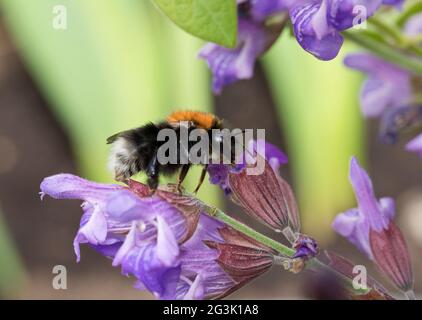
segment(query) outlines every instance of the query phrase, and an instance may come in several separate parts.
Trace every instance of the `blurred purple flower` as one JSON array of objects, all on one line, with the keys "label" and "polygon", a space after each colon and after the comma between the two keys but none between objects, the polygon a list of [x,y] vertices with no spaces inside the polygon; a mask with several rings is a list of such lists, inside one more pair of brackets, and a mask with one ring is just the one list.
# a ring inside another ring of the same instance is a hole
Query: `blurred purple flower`
[{"label": "blurred purple flower", "polygon": [[407,151],[418,153],[421,158],[422,158],[422,134],[419,134],[419,135],[409,142],[407,143],[406,147],[405,147]]},{"label": "blurred purple flower", "polygon": [[406,23],[404,27],[404,31],[407,36],[411,37],[415,37],[422,34],[422,12],[411,17]]},{"label": "blurred purple flower", "polygon": [[290,7],[293,2],[298,0],[237,0],[239,8],[239,15],[249,15],[256,21],[264,21],[269,17],[275,14],[282,12],[286,10]]},{"label": "blurred purple flower", "polygon": [[379,58],[367,53],[360,53],[358,54],[352,54],[347,56],[344,61],[347,66],[351,68],[356,69],[367,74],[368,78],[364,84],[361,93],[361,103],[362,111],[365,117],[377,117],[382,115],[387,109],[400,107],[409,103],[412,97],[412,89],[411,78],[408,72]]},{"label": "blurred purple flower", "polygon": [[211,43],[206,44],[199,53],[199,57],[207,61],[208,66],[213,74],[213,90],[215,94],[220,94],[224,86],[228,85],[238,80],[245,79],[250,79],[253,75],[256,59],[264,53],[268,49],[278,36],[279,31],[268,28],[260,22],[254,21],[248,18],[244,18],[240,17],[238,24],[238,40],[236,48],[227,48]]},{"label": "blurred purple flower", "polygon": [[253,75],[255,63],[258,57],[259,57],[268,50],[278,37],[283,27],[284,23],[278,26],[269,26],[265,24],[265,20],[270,16],[287,10],[287,4],[293,0],[238,0],[238,36],[236,48],[226,48],[209,42],[199,53],[200,58],[206,60],[209,67],[213,74],[213,92],[219,95],[225,86],[242,79],[250,79]]},{"label": "blurred purple flower", "polygon": [[[345,64],[350,67],[368,74],[368,78],[364,84],[361,93],[361,105],[363,113],[365,117],[381,117],[380,132],[380,137],[383,142],[390,143],[395,143],[399,134],[404,131],[420,126],[422,119],[422,106],[413,103],[416,93],[419,89],[421,79],[412,76],[409,72],[398,67],[370,54],[364,53],[348,55],[345,59]],[[417,137],[406,145],[406,150],[417,153],[422,157],[421,139]],[[419,18],[422,22],[422,14]]]},{"label": "blurred purple flower", "polygon": [[339,214],[335,219],[333,223],[334,230],[346,238],[376,263],[380,270],[389,277],[396,286],[404,291],[410,290],[413,284],[413,279],[409,254],[405,241],[399,229],[394,223],[395,207],[394,200],[390,198],[383,198],[378,201],[375,196],[371,180],[365,170],[359,166],[357,159],[353,157],[350,167],[350,180],[353,187],[358,204],[358,208]]},{"label": "blurred purple flower", "polygon": [[405,1],[406,0],[382,0],[382,3],[386,5],[389,5],[394,6],[398,9],[401,10],[403,5]]}]

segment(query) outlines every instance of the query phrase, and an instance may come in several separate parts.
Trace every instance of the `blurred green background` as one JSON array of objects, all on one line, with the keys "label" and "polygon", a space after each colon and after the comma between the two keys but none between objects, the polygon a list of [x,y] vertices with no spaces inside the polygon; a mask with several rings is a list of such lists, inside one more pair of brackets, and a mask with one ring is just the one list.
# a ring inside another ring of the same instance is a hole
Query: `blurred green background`
[{"label": "blurred green background", "polygon": [[[42,98],[63,132],[70,147],[69,153],[70,165],[55,161],[54,169],[34,172],[37,168],[29,168],[39,184],[43,173],[52,174],[69,169],[86,178],[104,182],[112,181],[106,166],[108,149],[104,139],[118,131],[162,119],[173,109],[190,109],[212,111],[227,119],[232,126],[248,128],[265,127],[269,140],[282,146],[290,157],[290,163],[283,171],[291,182],[298,197],[304,230],[315,237],[324,245],[331,244],[334,236],[329,224],[335,214],[354,205],[351,189],[347,180],[348,164],[351,155],[356,155],[365,163],[366,136],[358,105],[359,75],[344,68],[341,57],[352,48],[346,47],[339,58],[331,62],[321,62],[304,52],[288,34],[284,34],[264,58],[253,81],[245,81],[227,88],[221,97],[213,97],[210,88],[210,75],[205,63],[196,57],[203,42],[181,31],[156,10],[148,0],[35,0],[0,0],[2,41],[10,41],[0,59],[0,63],[7,64],[9,55],[15,55]],[[0,296],[15,296],[36,297],[33,290],[26,291],[22,289],[26,273],[31,280],[32,258],[42,267],[48,260],[48,250],[43,244],[55,240],[47,227],[34,233],[32,239],[36,244],[37,233],[45,237],[32,252],[29,258],[24,258],[32,233],[25,232],[26,238],[15,235],[13,226],[25,224],[25,216],[33,213],[19,211],[20,217],[12,216],[10,225],[0,222]],[[58,218],[52,218],[62,203],[53,209],[49,202],[36,205],[38,213],[46,210],[52,226],[65,231],[64,236],[76,232],[78,216],[77,206],[73,206],[73,225],[67,225]],[[230,208],[217,188],[205,183],[198,196],[211,203]],[[66,8],[67,28],[63,30],[53,28],[54,19],[62,8]],[[53,255],[73,262],[71,241],[69,245]],[[34,185],[22,195],[35,200],[39,189]],[[197,180],[198,171],[189,175],[188,188],[192,188]],[[28,144],[43,144],[48,149],[49,141],[24,141]],[[2,174],[0,170],[0,177],[12,182],[11,172]],[[38,250],[43,250],[43,260],[37,261]],[[8,196],[0,192],[0,204]],[[42,159],[45,155],[40,151],[34,158]],[[45,218],[31,216],[35,222]],[[0,108],[4,108],[7,101],[3,99]],[[19,253],[19,243],[25,248]],[[0,136],[5,134],[0,126]],[[49,271],[42,271],[45,278]],[[11,82],[6,78],[2,83]]]}]

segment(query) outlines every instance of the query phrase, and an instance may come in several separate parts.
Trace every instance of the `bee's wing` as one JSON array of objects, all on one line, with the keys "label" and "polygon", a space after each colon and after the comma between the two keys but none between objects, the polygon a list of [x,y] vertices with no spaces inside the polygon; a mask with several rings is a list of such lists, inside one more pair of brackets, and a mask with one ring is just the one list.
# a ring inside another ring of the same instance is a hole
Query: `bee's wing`
[{"label": "bee's wing", "polygon": [[121,132],[120,132],[113,135],[107,138],[107,144],[111,144],[117,140],[124,132],[127,132],[125,131]]},{"label": "bee's wing", "polygon": [[107,144],[110,144],[114,142],[120,137],[130,137],[134,134],[140,134],[136,132],[139,131],[141,131],[149,126],[154,126],[156,125],[152,122],[149,123],[144,126],[123,131],[117,133],[107,138]]}]

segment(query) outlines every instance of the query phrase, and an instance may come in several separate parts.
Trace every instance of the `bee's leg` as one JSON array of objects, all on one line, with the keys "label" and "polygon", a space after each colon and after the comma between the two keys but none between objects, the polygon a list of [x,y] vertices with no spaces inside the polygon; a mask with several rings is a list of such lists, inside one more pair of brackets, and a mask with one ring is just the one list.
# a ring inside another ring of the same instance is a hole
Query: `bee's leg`
[{"label": "bee's leg", "polygon": [[158,187],[159,181],[159,180],[158,176],[154,176],[152,177],[148,177],[147,182],[147,184],[150,190],[150,196],[154,195]]},{"label": "bee's leg", "polygon": [[209,164],[205,165],[202,171],[199,182],[194,192],[194,194],[198,194],[197,193],[202,185],[203,184],[207,171],[208,165]]},{"label": "bee's leg", "polygon": [[180,173],[178,181],[177,188],[179,192],[179,193],[183,193],[182,188],[181,186],[184,180],[185,179],[190,168],[190,164],[187,164],[183,165]]},{"label": "bee's leg", "polygon": [[157,157],[157,153],[155,152],[153,157],[151,159],[146,170],[147,177],[148,177],[147,181],[148,187],[149,187],[151,191],[151,195],[154,194],[158,187],[159,181],[159,165]]}]

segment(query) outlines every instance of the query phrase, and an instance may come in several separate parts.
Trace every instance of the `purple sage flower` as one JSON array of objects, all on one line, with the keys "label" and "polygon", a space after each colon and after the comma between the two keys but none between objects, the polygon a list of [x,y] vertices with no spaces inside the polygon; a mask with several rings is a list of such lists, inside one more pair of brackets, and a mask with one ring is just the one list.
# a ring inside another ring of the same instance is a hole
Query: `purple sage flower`
[{"label": "purple sage flower", "polygon": [[382,4],[400,6],[403,0],[285,0],[238,0],[238,39],[236,49],[225,48],[211,43],[206,45],[198,56],[207,61],[209,67],[213,74],[213,91],[218,95],[225,86],[242,79],[248,79],[252,77],[256,60],[268,50],[279,36],[285,24],[284,20],[277,25],[269,26],[265,23],[271,16],[284,13],[289,15],[296,38],[303,49],[322,60],[331,60],[337,56],[344,40],[341,32],[351,28],[363,22],[375,13]]},{"label": "purple sage flower", "polygon": [[[298,0],[290,7],[290,15],[295,35],[302,48],[322,60],[332,60],[337,56],[344,40],[340,32],[353,27],[357,22],[361,23],[374,14],[381,4],[381,0]],[[356,8],[362,8],[366,12],[359,12],[362,10],[356,10]]]},{"label": "purple sage flower", "polygon": [[378,201],[375,196],[371,180],[365,171],[360,167],[356,158],[353,158],[350,165],[350,180],[354,190],[358,204],[358,208],[354,208],[338,215],[333,222],[333,227],[336,232],[345,237],[370,258],[373,259],[373,255],[370,247],[369,238],[369,230],[372,228],[379,231],[387,227],[394,218],[395,212],[395,204],[393,199],[389,198],[382,198]]},{"label": "purple sage flower", "polygon": [[129,187],[96,183],[68,174],[60,174],[43,179],[41,186],[41,196],[49,195],[56,199],[78,199],[83,201],[82,208],[84,212],[79,229],[74,241],[75,252],[79,262],[80,258],[79,244],[83,243],[88,244],[101,254],[112,259],[112,266],[120,266],[124,275],[133,275],[137,280],[134,288],[141,290],[148,290],[160,299],[204,299],[224,297],[269,269],[273,263],[273,251],[263,247],[258,248],[254,241],[231,229],[216,220],[201,213],[202,207],[195,199],[165,190],[159,189],[154,196],[148,196],[148,188],[143,184],[130,180]]},{"label": "purple sage flower", "polygon": [[41,192],[42,196],[46,194],[56,199],[79,199],[84,201],[82,205],[84,213],[81,219],[81,225],[74,241],[75,252],[79,262],[80,258],[79,244],[84,243],[89,244],[102,253],[113,258],[113,266],[121,265],[123,274],[133,274],[150,291],[158,297],[164,297],[171,288],[172,284],[169,278],[176,277],[180,271],[180,253],[178,241],[182,239],[186,231],[186,226],[183,215],[180,211],[159,197],[141,198],[126,188],[119,186],[94,183],[69,174],[62,174],[46,178],[41,184]]},{"label": "purple sage flower", "polygon": [[394,200],[390,198],[384,198],[377,200],[375,196],[371,180],[365,170],[359,166],[357,159],[352,158],[350,168],[350,180],[353,187],[358,205],[358,208],[347,211],[338,215],[333,222],[333,227],[335,231],[346,238],[371,259],[375,262],[380,270],[389,277],[392,282],[399,288],[405,292],[411,290],[413,283],[413,279],[409,254],[405,241],[398,227],[394,224],[395,206]]},{"label": "purple sage flower", "polygon": [[422,14],[420,13],[411,17],[406,23],[404,27],[404,32],[407,36],[412,37],[420,36],[422,33]]}]

